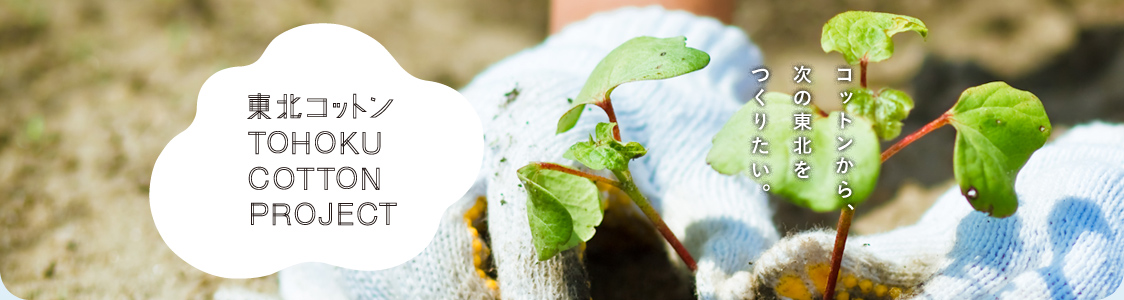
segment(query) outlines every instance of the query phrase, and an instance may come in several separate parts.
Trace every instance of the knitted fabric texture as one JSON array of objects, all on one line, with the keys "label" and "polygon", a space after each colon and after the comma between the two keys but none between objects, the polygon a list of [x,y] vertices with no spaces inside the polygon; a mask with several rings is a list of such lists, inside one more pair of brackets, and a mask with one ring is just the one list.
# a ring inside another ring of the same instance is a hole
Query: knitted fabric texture
[{"label": "knitted fabric texture", "polygon": [[[843,278],[851,275],[855,283],[868,282],[862,286],[840,284],[839,291],[847,292],[852,298],[887,299],[890,289],[897,288],[905,299],[1102,299],[1117,290],[1124,270],[1124,126],[1095,123],[1076,127],[1036,152],[1017,176],[1018,211],[1011,217],[999,219],[972,210],[956,186],[944,194],[916,224],[880,234],[849,238],[843,264]],[[818,267],[829,263],[835,232],[816,231],[788,237],[772,247],[755,263],[754,288],[760,299],[810,299],[822,295],[824,287],[818,285],[814,276]],[[881,295],[875,295],[877,286],[883,286]],[[801,283],[785,285],[797,277]]]},{"label": "knitted fabric texture", "polygon": [[[575,97],[600,59],[628,39],[643,35],[659,37],[686,36],[688,46],[704,50],[712,56],[708,68],[673,79],[625,84],[612,93],[623,139],[643,143],[649,150],[648,155],[631,164],[635,179],[662,215],[668,225],[698,260],[698,292],[709,297],[743,291],[749,276],[746,264],[778,239],[764,193],[749,179],[725,176],[711,170],[704,159],[712,137],[759,85],[747,76],[751,68],[762,65],[759,49],[752,45],[741,30],[723,25],[712,19],[650,7],[630,8],[594,15],[590,19],[574,24],[539,45],[505,59],[478,75],[462,92],[471,101],[485,128],[486,151],[480,187],[487,198],[487,215],[491,246],[502,297],[512,299],[576,299],[589,297],[589,282],[576,250],[566,251],[549,260],[538,262],[532,243],[526,213],[526,194],[516,175],[516,169],[533,160],[575,165],[561,156],[571,143],[585,139],[598,122],[608,121],[602,112],[590,108],[572,131],[555,136],[556,120],[571,106],[565,99]],[[495,297],[484,288],[486,281],[472,274],[471,239],[460,218],[475,195],[469,195],[449,210],[440,230],[431,245],[417,258],[395,269],[372,272],[340,270],[353,299],[412,298],[437,299]],[[519,88],[518,98],[508,104],[505,94]]]},{"label": "knitted fabric texture", "polygon": [[[712,62],[703,70],[667,80],[638,82],[622,85],[611,94],[623,140],[643,143],[650,152],[630,165],[636,182],[697,261],[696,292],[703,299],[779,299],[777,286],[786,275],[790,287],[803,287],[810,296],[822,290],[813,279],[829,256],[834,234],[826,232],[802,233],[779,242],[766,194],[746,176],[724,176],[712,170],[704,161],[713,136],[743,103],[754,96],[760,86],[748,72],[763,64],[760,52],[741,31],[711,19],[652,7],[623,9],[599,14],[574,24],[535,47],[509,57],[481,73],[461,92],[471,101],[485,129],[486,152],[479,182],[463,199],[448,209],[434,241],[416,258],[400,266],[379,272],[303,266],[282,270],[282,297],[301,300],[301,281],[284,278],[327,278],[352,299],[589,299],[590,283],[577,249],[567,250],[546,261],[537,261],[526,216],[526,196],[515,170],[533,160],[578,166],[561,156],[572,143],[587,139],[597,122],[608,121],[600,109],[589,105],[576,127],[566,133],[555,135],[556,121],[570,106],[566,99],[576,96],[596,64],[615,47],[636,36],[687,36],[687,45],[710,53]],[[1004,299],[1093,299],[1116,290],[1121,274],[1122,183],[1124,174],[1124,128],[1102,125],[1081,127],[1036,153],[1018,177],[1019,212],[1007,219],[995,219],[972,211],[957,192],[949,191],[916,225],[873,236],[850,239],[843,270],[858,282],[869,280],[872,293],[877,286],[926,299],[970,299],[985,296]],[[487,200],[486,215],[498,290],[489,288],[489,280],[474,268],[474,235],[465,224],[465,214],[482,194]],[[515,89],[520,91],[512,102],[504,95]]]},{"label": "knitted fabric texture", "polygon": [[[635,178],[676,235],[683,238],[686,247],[699,261],[698,289],[707,293],[727,293],[725,280],[736,273],[748,276],[744,266],[778,237],[769,217],[771,212],[760,189],[749,179],[725,176],[711,170],[704,161],[711,139],[725,122],[756,89],[757,84],[746,75],[752,67],[761,65],[760,53],[737,28],[723,26],[715,20],[695,17],[683,12],[669,12],[654,7],[641,9],[625,9],[599,15],[570,27],[535,48],[516,55],[487,70],[462,92],[472,101],[485,126],[489,157],[485,160],[489,223],[501,290],[505,298],[522,299],[588,298],[588,283],[573,250],[544,262],[537,261],[530,235],[526,212],[526,194],[516,175],[516,169],[534,160],[575,165],[561,156],[573,142],[585,140],[598,122],[607,122],[605,114],[590,105],[577,126],[565,134],[555,135],[557,120],[570,106],[566,99],[576,95],[597,63],[614,48],[635,36],[686,36],[688,46],[706,51],[713,57],[708,68],[669,80],[630,83],[620,86],[612,94],[623,141],[637,141],[649,148],[648,155],[630,164]],[[509,104],[503,94],[519,87],[519,97]]]}]

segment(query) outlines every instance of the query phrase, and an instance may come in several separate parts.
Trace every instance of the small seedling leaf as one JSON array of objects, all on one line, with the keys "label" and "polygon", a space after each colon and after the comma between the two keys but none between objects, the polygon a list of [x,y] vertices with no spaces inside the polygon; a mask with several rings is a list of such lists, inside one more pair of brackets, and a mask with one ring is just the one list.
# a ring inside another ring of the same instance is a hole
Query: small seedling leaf
[{"label": "small seedling leaf", "polygon": [[[860,116],[845,116],[851,121],[841,130],[840,125],[842,115],[835,111],[827,117],[822,116],[814,105],[804,106],[794,104],[792,96],[773,92],[761,96],[765,104],[763,108],[755,101],[749,101],[726,123],[713,140],[713,146],[707,156],[707,162],[716,170],[724,174],[745,174],[762,185],[769,184],[771,192],[784,196],[791,202],[821,212],[836,210],[850,204],[858,204],[865,200],[873,190],[880,171],[879,143],[871,122]],[[811,131],[795,130],[795,114],[811,114]],[[811,154],[798,154],[794,152],[800,137],[810,139]],[[801,160],[809,167],[807,179],[799,178],[795,172],[796,166]],[[753,153],[754,142],[758,137],[769,145],[758,145],[759,149],[769,153]],[[759,114],[766,117],[766,124],[761,131],[756,121]],[[843,174],[838,173],[841,157],[847,165],[847,172]],[[850,196],[844,199],[840,194],[840,189],[850,189]],[[768,174],[764,169],[767,165]],[[754,163],[757,167],[755,174]]]},{"label": "small seedling leaf", "polygon": [[698,70],[708,65],[710,58],[708,54],[700,50],[684,46],[686,37],[659,38],[643,36],[631,39],[616,48],[600,61],[586,81],[578,96],[574,100],[575,105],[558,120],[557,133],[566,132],[576,124],[586,104],[598,104],[604,101],[609,101],[611,92],[619,85],[628,82],[671,78]]},{"label": "small seedling leaf", "polygon": [[596,128],[597,140],[592,138],[586,142],[578,142],[573,145],[564,153],[564,157],[568,159],[575,160],[592,169],[597,170],[607,169],[617,171],[623,171],[628,169],[628,165],[630,160],[640,157],[646,154],[646,149],[640,144],[636,142],[630,142],[626,144],[615,140],[612,134],[612,130],[617,125],[614,123],[599,123]]},{"label": "small seedling leaf", "polygon": [[1012,215],[1017,210],[1018,198],[1014,190],[1015,181],[1019,171],[1034,151],[1043,146],[1051,131],[1051,125],[1041,102],[1034,94],[1014,88],[1003,82],[992,82],[965,90],[955,106],[948,113],[949,123],[957,129],[957,135],[954,154],[954,173],[962,193],[975,210],[1000,218]]},{"label": "small seedling leaf", "polygon": [[617,151],[605,145],[601,145],[593,141],[588,142],[580,142],[573,145],[565,152],[564,157],[568,159],[575,160],[594,170],[613,169],[623,169],[628,167],[628,160]]},{"label": "small seedling leaf", "polygon": [[614,123],[606,123],[602,122],[597,124],[595,128],[596,138],[599,141],[605,141],[614,140],[613,129],[618,124]]},{"label": "small seedling leaf", "polygon": [[849,11],[837,15],[828,21],[823,27],[821,39],[821,46],[825,54],[834,51],[839,52],[843,55],[848,64],[854,65],[859,63],[864,57],[870,62],[877,62],[890,58],[894,50],[892,36],[900,32],[915,31],[923,37],[927,36],[928,29],[923,22],[916,18],[907,16],[887,13],[860,11]]},{"label": "small seedling leaf", "polygon": [[566,250],[592,238],[595,232],[595,227],[601,223],[603,215],[600,205],[599,192],[595,184],[586,178],[558,171],[543,169],[535,162],[518,169],[518,175],[528,192],[527,211],[533,242],[540,261],[549,259],[559,252]]},{"label": "small seedling leaf", "polygon": [[646,155],[646,148],[637,142],[633,141],[623,144],[619,142],[613,141],[608,145],[618,152],[623,156],[629,159],[635,159]]},{"label": "small seedling leaf", "polygon": [[559,120],[557,129],[555,134],[560,134],[565,132],[574,127],[578,121],[587,103],[578,103],[569,109]]},{"label": "small seedling leaf", "polygon": [[868,88],[856,87],[848,90],[852,95],[849,102],[843,105],[845,110],[848,114],[862,116],[873,123],[873,127],[877,136],[883,140],[892,140],[901,133],[902,120],[906,118],[914,105],[910,96],[902,91],[885,88],[876,93]]}]

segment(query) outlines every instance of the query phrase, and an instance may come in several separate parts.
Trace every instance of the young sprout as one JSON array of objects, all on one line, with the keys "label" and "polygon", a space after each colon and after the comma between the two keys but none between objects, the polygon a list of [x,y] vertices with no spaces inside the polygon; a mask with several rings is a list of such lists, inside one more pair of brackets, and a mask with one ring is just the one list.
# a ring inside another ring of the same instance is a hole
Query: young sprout
[{"label": "young sprout", "polygon": [[[745,173],[793,203],[821,212],[842,209],[824,299],[832,299],[855,205],[862,203],[874,189],[882,162],[907,145],[943,125],[952,124],[957,131],[954,155],[954,173],[962,193],[975,210],[1000,218],[1013,215],[1019,202],[1013,188],[1017,174],[1033,152],[1043,145],[1050,133],[1051,126],[1041,102],[1031,93],[1013,88],[1002,82],[994,82],[967,89],[952,109],[879,155],[879,140],[892,140],[900,134],[902,121],[913,107],[913,100],[904,92],[887,88],[876,91],[867,87],[866,72],[868,63],[889,59],[893,53],[892,35],[913,30],[925,38],[928,28],[917,18],[886,13],[849,11],[835,16],[824,25],[821,43],[824,52],[840,52],[848,64],[860,66],[860,86],[847,89],[851,99],[843,105],[843,111],[825,114],[813,105],[802,106],[794,103],[792,96],[770,92],[763,97],[764,106],[749,100],[716,135],[707,160],[716,171],[725,174]],[[797,153],[791,148],[794,141],[808,141],[819,148],[812,153]],[[795,130],[793,115],[811,116],[811,129]],[[768,125],[763,128],[754,123],[759,113],[770,116]],[[808,166],[804,177],[793,171],[794,167]],[[760,172],[760,167],[769,167],[773,172]]]},{"label": "young sprout", "polygon": [[672,78],[701,69],[709,63],[709,55],[700,50],[686,47],[684,37],[663,38],[637,37],[626,42],[610,52],[594,69],[577,97],[571,100],[574,105],[558,121],[557,134],[573,129],[587,103],[601,107],[608,116],[609,123],[598,123],[594,134],[588,141],[575,143],[565,152],[564,157],[578,162],[592,170],[609,170],[617,180],[609,179],[553,163],[531,162],[517,171],[528,193],[527,213],[533,240],[539,260],[549,259],[559,252],[572,248],[592,238],[603,217],[596,182],[605,184],[621,190],[643,211],[692,272],[696,270],[695,261],[667,226],[636,185],[629,170],[629,162],[646,154],[646,148],[638,142],[623,142],[610,98],[612,91],[621,84],[634,81]]}]

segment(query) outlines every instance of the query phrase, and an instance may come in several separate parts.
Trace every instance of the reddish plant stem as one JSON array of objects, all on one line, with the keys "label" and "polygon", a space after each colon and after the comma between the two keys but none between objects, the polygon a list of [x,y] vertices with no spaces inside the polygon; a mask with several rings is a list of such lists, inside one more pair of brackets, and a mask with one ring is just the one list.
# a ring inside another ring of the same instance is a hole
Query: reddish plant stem
[{"label": "reddish plant stem", "polygon": [[[842,208],[837,226],[837,233],[831,259],[832,264],[824,294],[824,300],[833,300],[835,287],[838,279],[842,259],[854,211],[853,207],[849,206]],[[860,84],[862,88],[868,88],[867,75],[868,57],[863,57],[860,61]],[[882,159],[884,162],[886,157],[884,152]]]},{"label": "reddish plant stem", "polygon": [[866,88],[867,88],[867,70],[868,60],[865,56],[860,61],[860,81],[861,87]]},{"label": "reddish plant stem", "polygon": [[618,182],[604,177],[591,174],[556,164],[543,162],[537,162],[540,168],[548,170],[558,171],[561,172],[586,178],[598,183],[606,184],[620,189],[622,185]]},{"label": "reddish plant stem", "polygon": [[[847,207],[842,208],[837,226],[837,232],[831,260],[831,267],[824,293],[824,300],[833,300],[842,260],[847,238],[849,234],[849,230],[855,209],[849,204]],[[867,73],[868,59],[864,56],[860,61],[860,84],[862,88],[867,88]],[[882,159],[884,161],[886,157],[884,152]]]},{"label": "reddish plant stem", "polygon": [[814,111],[823,117],[829,117],[829,114],[825,111],[813,105],[812,108],[813,106]]},{"label": "reddish plant stem", "polygon": [[682,244],[666,225],[660,216],[634,184],[629,171],[614,171],[615,175],[621,183],[621,190],[625,192],[650,220],[660,233],[685,263],[689,270],[693,273],[697,270],[697,265],[694,259]]},{"label": "reddish plant stem", "polygon": [[[839,272],[849,230],[853,216],[853,208],[849,206],[842,209],[837,226],[837,234],[834,247],[832,254],[832,265],[831,270],[828,276],[828,280],[824,294],[824,300],[833,300],[835,287],[839,276]],[[927,124],[917,131],[907,136],[882,153],[880,161],[884,162],[903,148],[918,139],[932,131],[949,123],[949,114],[942,114],[942,115],[935,120]],[[864,65],[863,72],[863,82],[865,88],[865,61],[863,61]]]},{"label": "reddish plant stem", "polygon": [[[674,234],[664,222],[659,214],[651,205],[635,185],[629,170],[619,171],[613,171],[619,182],[606,179],[602,177],[585,173],[567,168],[564,168],[581,174],[559,170],[568,173],[589,178],[597,182],[604,182],[624,191],[649,219],[668,243],[670,244],[677,254],[681,258],[692,273],[697,270],[697,265],[694,259]],[[617,123],[616,116],[610,99],[607,96],[606,99],[595,104],[602,108],[608,116],[609,122],[613,123]],[[614,139],[618,141],[622,141],[619,126],[613,126],[613,131]],[[604,181],[600,181],[594,178],[600,178]]]},{"label": "reddish plant stem", "polygon": [[[607,98],[603,101],[599,102],[596,104],[604,110],[608,117],[610,123],[617,123],[617,119],[610,99]],[[622,141],[620,136],[619,123],[618,126],[613,127],[613,133],[614,137],[618,142]]]},{"label": "reddish plant stem", "polygon": [[849,205],[842,209],[837,226],[837,234],[831,260],[831,270],[828,275],[828,279],[823,300],[832,300],[834,296],[834,292],[841,266],[845,246],[854,212],[852,207]]},{"label": "reddish plant stem", "polygon": [[881,161],[884,162],[903,148],[932,131],[949,123],[949,114],[945,113],[938,118],[927,124],[916,132],[912,133],[890,147],[881,154]]}]

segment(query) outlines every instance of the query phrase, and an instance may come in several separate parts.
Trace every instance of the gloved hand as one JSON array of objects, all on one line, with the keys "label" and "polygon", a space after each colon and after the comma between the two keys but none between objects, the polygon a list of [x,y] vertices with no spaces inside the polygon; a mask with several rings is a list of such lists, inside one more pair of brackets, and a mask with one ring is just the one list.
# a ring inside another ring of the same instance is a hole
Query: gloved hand
[{"label": "gloved hand", "polygon": [[[748,76],[751,68],[763,65],[758,50],[739,29],[724,26],[715,20],[653,7],[624,9],[598,14],[547,39],[543,44],[507,58],[480,74],[462,93],[472,102],[484,125],[487,148],[479,186],[485,193],[468,195],[450,209],[433,243],[417,258],[395,269],[375,272],[341,271],[352,296],[360,298],[416,298],[433,299],[502,297],[516,299],[589,299],[589,281],[577,249],[561,253],[550,260],[539,262],[534,251],[526,211],[526,193],[516,175],[516,169],[532,161],[554,162],[566,165],[578,165],[561,156],[573,142],[586,140],[597,122],[607,121],[604,113],[590,106],[575,128],[564,134],[555,135],[557,120],[571,105],[566,99],[575,97],[594,67],[607,53],[631,38],[644,35],[659,37],[687,36],[687,45],[710,53],[712,62],[706,68],[677,78],[624,84],[612,93],[623,140],[643,143],[648,149],[648,155],[630,164],[635,180],[661,213],[666,223],[698,261],[697,292],[706,297],[744,293],[749,276],[748,262],[778,238],[764,192],[748,178],[725,176],[711,170],[704,160],[713,136],[745,100],[756,94],[758,83]],[[498,293],[487,288],[488,281],[473,271],[472,237],[462,218],[478,194],[486,196],[491,250],[498,275]],[[295,277],[298,270],[285,270],[281,278]],[[505,95],[516,89],[519,95]]]},{"label": "gloved hand", "polygon": [[[917,224],[881,234],[849,238],[845,253],[838,291],[846,292],[851,299],[887,299],[892,295],[917,299],[1101,299],[1116,291],[1124,274],[1124,126],[1095,123],[1076,127],[1036,152],[1020,172],[1016,182],[1019,210],[1011,217],[998,219],[973,211],[956,186],[943,195]],[[754,279],[757,293],[772,292],[788,294],[790,299],[810,299],[814,295],[821,295],[824,287],[811,273],[826,272],[835,236],[834,232],[805,232],[785,239],[768,250],[755,264]]]},{"label": "gloved hand", "polygon": [[[577,165],[561,156],[572,142],[584,140],[598,122],[608,121],[598,108],[590,106],[574,130],[555,136],[555,124],[599,60],[622,42],[637,36],[687,36],[687,46],[707,51],[712,59],[707,68],[677,78],[624,84],[612,94],[623,140],[642,142],[649,154],[631,164],[635,179],[669,226],[698,261],[695,293],[706,299],[810,299],[822,293],[822,283],[814,279],[825,273],[835,234],[827,232],[804,232],[779,242],[765,195],[759,186],[744,176],[723,176],[704,163],[713,136],[746,99],[751,99],[759,87],[748,72],[762,63],[759,52],[739,29],[723,26],[716,21],[652,7],[602,13],[571,26],[539,45],[501,61],[478,76],[462,93],[471,101],[485,128],[487,148],[480,181],[461,201],[449,208],[434,241],[421,255],[401,266],[389,270],[369,272],[301,265],[281,271],[281,294],[290,299],[298,298],[311,278],[327,279],[352,299],[480,299],[501,297],[515,299],[589,299],[590,282],[577,248],[540,262],[536,259],[526,215],[526,194],[514,171],[532,160]],[[850,239],[839,287],[854,299],[886,299],[892,296],[941,299],[1004,298],[1094,299],[1115,291],[1120,281],[1124,249],[1122,227],[1124,211],[1124,128],[1104,125],[1081,127],[1036,153],[1020,173],[1017,188],[1020,198],[1019,213],[1002,220],[973,212],[956,191],[949,191],[916,225],[877,235]],[[466,223],[480,195],[485,196],[491,255],[497,276],[494,281],[475,267],[477,235]]]}]

